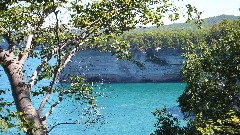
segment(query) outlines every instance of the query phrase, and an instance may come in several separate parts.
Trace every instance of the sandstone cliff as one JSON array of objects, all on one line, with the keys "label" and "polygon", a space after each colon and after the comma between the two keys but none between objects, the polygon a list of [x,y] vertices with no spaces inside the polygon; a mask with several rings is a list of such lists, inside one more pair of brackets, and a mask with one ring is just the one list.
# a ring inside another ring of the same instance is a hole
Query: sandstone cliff
[{"label": "sandstone cliff", "polygon": [[78,75],[85,77],[87,81],[102,82],[174,82],[181,81],[182,79],[179,74],[181,67],[183,59],[181,56],[183,50],[177,49],[171,49],[166,49],[152,50],[150,49],[145,52],[137,51],[133,51],[133,55],[134,59],[143,63],[145,67],[141,68],[137,66],[137,65],[125,60],[117,60],[116,57],[107,52],[99,52],[96,50],[87,50],[78,52],[72,59],[68,64],[65,69],[60,76],[60,80],[64,82],[68,82],[67,74],[71,74]]}]

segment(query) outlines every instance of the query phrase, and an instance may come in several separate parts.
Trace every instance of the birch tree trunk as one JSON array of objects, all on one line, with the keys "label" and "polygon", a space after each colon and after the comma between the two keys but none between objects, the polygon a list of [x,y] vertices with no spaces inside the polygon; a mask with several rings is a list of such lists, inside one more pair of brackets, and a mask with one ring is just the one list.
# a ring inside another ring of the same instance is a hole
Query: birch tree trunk
[{"label": "birch tree trunk", "polygon": [[[27,135],[46,135],[47,133],[46,126],[41,119],[40,116],[37,111],[34,107],[31,101],[30,96],[30,92],[31,88],[29,84],[27,84],[24,80],[23,69],[23,65],[13,53],[12,54],[8,54],[12,57],[7,57],[4,61],[2,65],[6,74],[7,74],[9,80],[11,85],[12,95],[14,99],[15,105],[16,103],[16,108],[18,112],[22,112],[21,119],[22,122],[26,122],[28,125],[26,126],[27,130]],[[44,122],[45,124],[45,119]]]}]

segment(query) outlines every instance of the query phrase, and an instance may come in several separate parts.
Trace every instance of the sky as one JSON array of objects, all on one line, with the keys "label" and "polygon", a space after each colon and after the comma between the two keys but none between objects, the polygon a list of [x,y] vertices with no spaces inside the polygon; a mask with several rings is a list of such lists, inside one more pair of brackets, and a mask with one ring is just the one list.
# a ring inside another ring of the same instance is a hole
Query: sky
[{"label": "sky", "polygon": [[236,16],[240,15],[240,10],[239,12],[240,4],[240,0],[185,0],[188,2],[193,5],[194,5],[201,11],[203,11],[203,14],[202,14],[204,18],[213,16],[225,14],[228,15],[236,15]]},{"label": "sky", "polygon": [[[183,7],[187,4],[191,4],[193,6],[197,7],[198,10],[202,12],[201,18],[206,18],[220,15],[224,14],[227,15],[231,15],[240,16],[240,0],[171,0],[174,1],[178,1],[177,7]],[[164,24],[181,23],[185,22],[187,20],[183,18],[178,19],[180,20],[174,22],[170,22],[168,19],[164,19]],[[65,21],[68,20],[66,14],[67,13],[63,13],[65,17],[63,17]],[[90,0],[82,0],[82,2],[88,2],[92,0]],[[47,24],[52,21],[49,20],[48,23],[45,24]],[[151,26],[151,24],[148,25]],[[146,26],[148,26],[147,24]]]},{"label": "sky", "polygon": [[[188,3],[196,7],[197,7],[198,10],[203,12],[201,16],[201,18],[206,18],[220,15],[224,14],[227,15],[231,15],[240,16],[240,0],[184,0],[183,3],[188,4]],[[183,19],[182,19],[177,22],[183,22]],[[179,6],[181,6],[180,4]]]}]

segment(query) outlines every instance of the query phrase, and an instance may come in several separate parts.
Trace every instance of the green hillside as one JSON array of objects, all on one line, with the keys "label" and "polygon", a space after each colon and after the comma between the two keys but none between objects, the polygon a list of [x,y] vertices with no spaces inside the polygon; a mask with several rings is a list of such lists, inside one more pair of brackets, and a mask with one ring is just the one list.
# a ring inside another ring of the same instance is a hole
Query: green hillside
[{"label": "green hillside", "polygon": [[[175,23],[168,25],[164,25],[157,28],[156,26],[150,27],[146,27],[138,28],[132,31],[135,32],[142,31],[140,32],[147,31],[153,31],[158,30],[156,31],[167,30],[190,30],[188,31],[196,30],[197,28],[197,26],[193,23],[195,22],[190,22],[192,23]],[[203,22],[202,27],[207,29],[213,25],[215,24],[219,24],[221,21],[225,19],[230,20],[236,20],[240,19],[240,16],[228,15],[224,15],[224,14],[222,15],[211,17],[204,19],[204,24]]]},{"label": "green hillside", "polygon": [[148,48],[181,48],[188,44],[186,42],[190,41],[195,44],[204,39],[210,38],[209,35],[212,30],[211,27],[218,24],[224,20],[227,21],[239,20],[240,16],[226,15],[221,15],[219,16],[207,18],[205,19],[203,24],[202,25],[203,29],[198,29],[198,27],[193,23],[195,22],[187,23],[178,23],[169,25],[165,25],[160,27],[156,27],[138,28],[136,29],[123,34],[122,38],[126,41],[128,41],[132,48],[143,50],[144,50]]}]

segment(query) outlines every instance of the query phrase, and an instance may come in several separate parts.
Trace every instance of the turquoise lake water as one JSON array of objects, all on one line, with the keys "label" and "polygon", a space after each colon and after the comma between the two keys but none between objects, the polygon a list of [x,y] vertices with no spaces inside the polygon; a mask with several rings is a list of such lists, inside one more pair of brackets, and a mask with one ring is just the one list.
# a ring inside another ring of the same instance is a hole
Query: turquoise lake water
[{"label": "turquoise lake water", "polygon": [[[95,92],[99,92],[105,95],[96,98],[96,102],[98,106],[98,114],[102,116],[101,123],[92,124],[91,126],[87,126],[84,121],[88,120],[87,116],[75,114],[74,112],[82,112],[87,109],[87,105],[82,105],[70,101],[66,101],[56,108],[54,114],[50,116],[47,122],[48,122],[50,129],[55,122],[63,122],[71,120],[79,120],[80,124],[75,125],[75,124],[60,125],[56,127],[51,131],[49,135],[148,135],[154,131],[154,123],[156,122],[156,118],[150,113],[157,109],[161,109],[163,106],[167,106],[168,111],[172,112],[175,116],[182,117],[179,111],[178,104],[176,101],[177,99],[182,93],[185,87],[185,83],[118,83],[114,84],[100,84],[95,88]],[[3,72],[1,67],[0,70],[0,89],[6,90],[10,88],[8,80],[6,80],[6,76]],[[8,100],[12,100],[11,93],[12,92],[8,92],[8,95],[4,95],[4,99]],[[32,100],[36,107],[40,102],[41,97],[37,99]],[[48,84],[48,81],[43,81],[38,85]],[[10,130],[7,134],[13,134],[14,130]],[[13,106],[12,110],[16,109]],[[46,110],[49,109],[47,105]],[[50,103],[51,101],[54,99],[50,99]]]},{"label": "turquoise lake water", "polygon": [[[148,135],[154,131],[154,123],[156,122],[156,118],[150,113],[159,108],[163,108],[161,107],[166,106],[170,112],[181,118],[182,116],[180,115],[178,105],[176,101],[177,97],[182,93],[184,88],[185,88],[185,84],[181,83],[122,83],[120,84],[108,84],[109,87],[104,91],[106,97],[98,97],[97,100],[98,107],[100,107],[100,113],[104,116],[105,124],[96,124],[90,127],[86,127],[85,125],[62,125],[57,127],[49,133],[52,135],[59,134],[59,131],[63,135],[71,134],[72,135]],[[60,114],[56,116],[61,120]]]},{"label": "turquoise lake water", "polygon": [[[99,113],[104,117],[100,120],[105,122],[105,124],[100,123],[92,124],[92,126],[86,126],[86,124],[82,124],[74,125],[70,124],[66,125],[61,125],[54,128],[50,133],[50,135],[116,135],[148,135],[154,131],[154,123],[156,122],[156,118],[150,113],[158,108],[167,107],[168,111],[172,112],[175,116],[182,117],[177,106],[178,105],[176,101],[178,96],[182,93],[186,85],[182,83],[123,83],[119,84],[109,84],[105,85],[106,89],[98,91],[104,93],[104,97],[97,97],[96,102],[99,109]],[[73,110],[77,107],[81,112],[85,105],[79,105],[75,103],[69,102],[63,102],[62,105],[55,109],[54,114],[50,116],[48,122],[50,126],[55,122],[63,122],[68,121],[69,118],[74,119],[80,119],[80,123],[86,120],[85,116],[80,116],[73,113],[69,113],[69,110]],[[36,99],[34,102],[37,103]],[[15,130],[11,131],[9,134]]]}]

